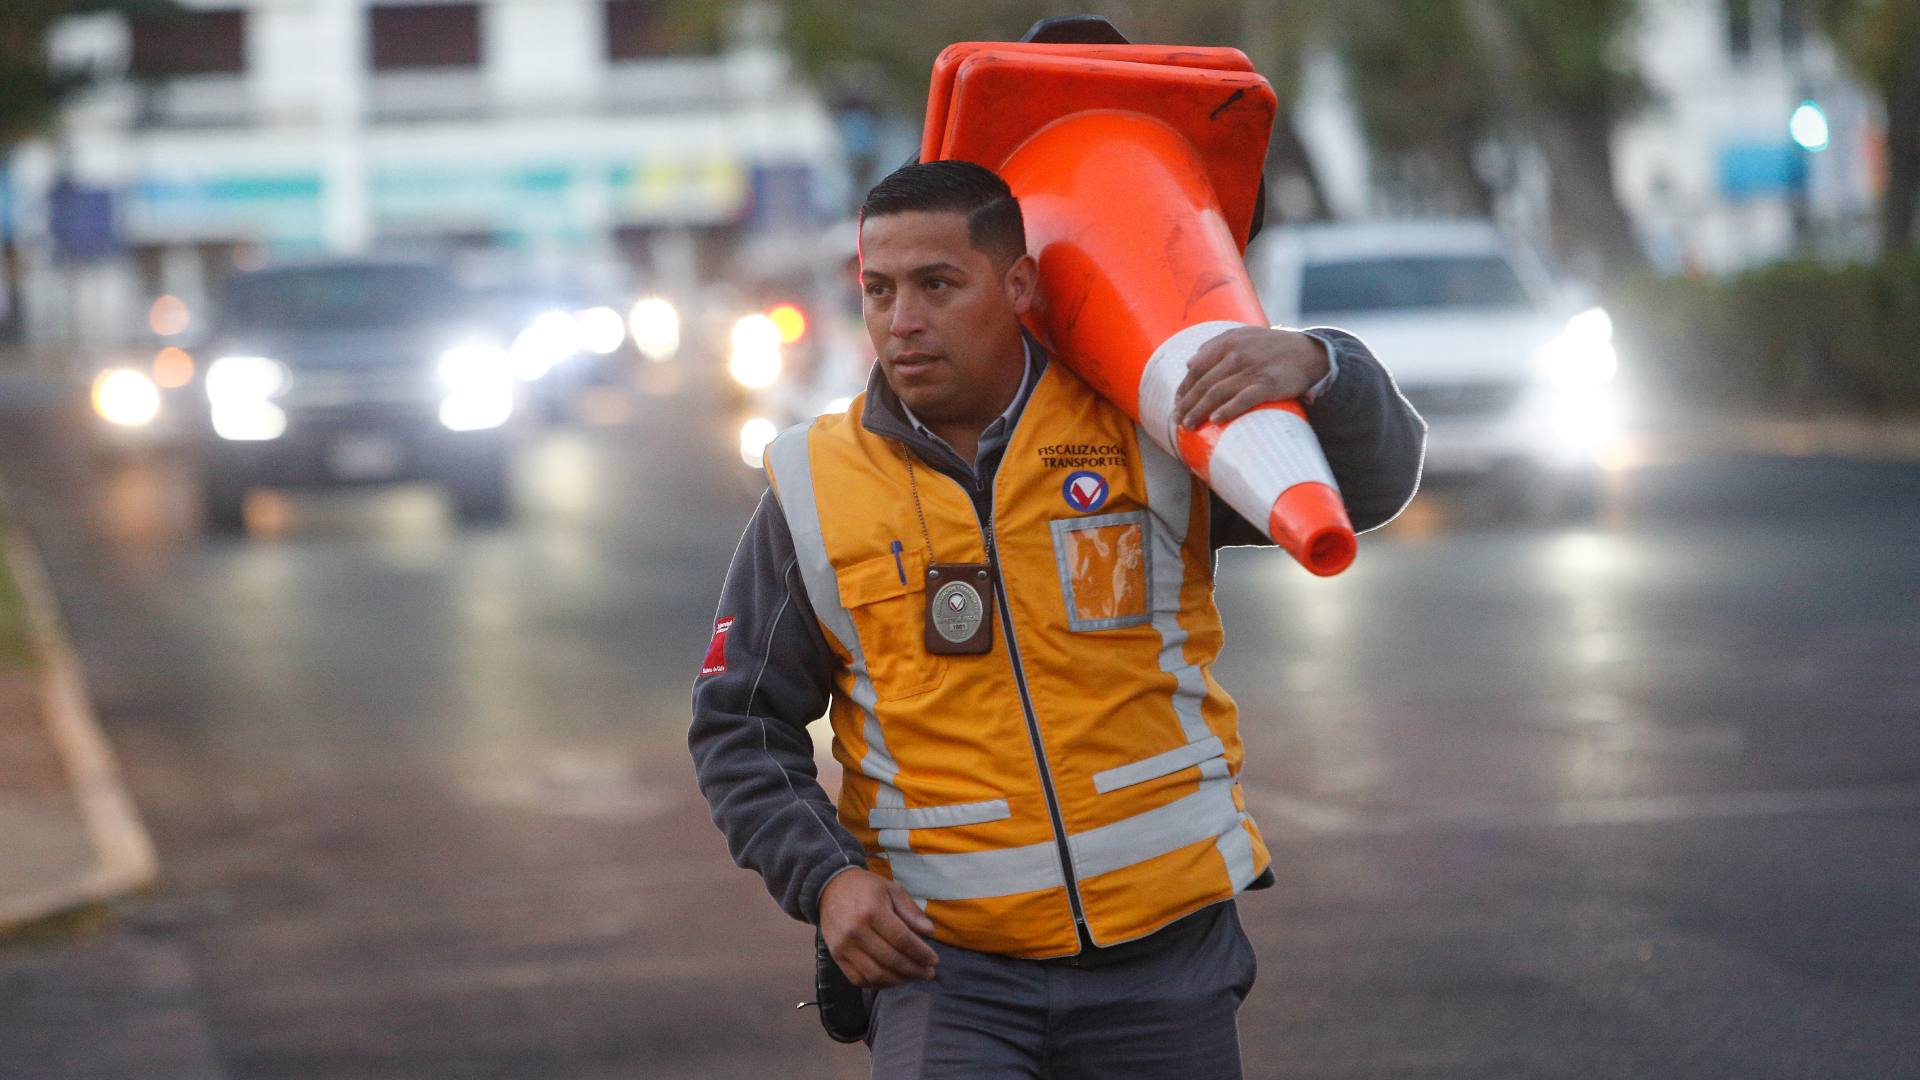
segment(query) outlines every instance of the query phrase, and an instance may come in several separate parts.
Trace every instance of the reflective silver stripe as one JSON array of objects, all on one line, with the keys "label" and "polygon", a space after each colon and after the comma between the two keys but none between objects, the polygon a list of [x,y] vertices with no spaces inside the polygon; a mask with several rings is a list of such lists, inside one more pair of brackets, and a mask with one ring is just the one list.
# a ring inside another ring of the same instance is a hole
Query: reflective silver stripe
[{"label": "reflective silver stripe", "polygon": [[906,808],[875,808],[870,811],[868,822],[873,829],[906,830],[954,827],[1004,820],[1011,816],[1009,804],[1004,798],[979,802]]},{"label": "reflective silver stripe", "polygon": [[[1218,841],[1231,830],[1241,832],[1243,815],[1234,804],[1231,780],[1203,781],[1200,791],[1159,808],[1070,837],[1068,842],[1077,875],[1088,878],[1118,870],[1202,841]],[[1050,841],[1013,848],[956,854],[923,855],[906,852],[887,852],[893,878],[921,900],[968,900],[1020,894],[1064,885],[1056,845]]]},{"label": "reflective silver stripe", "polygon": [[1137,524],[1141,529],[1143,572],[1146,582],[1150,582],[1153,559],[1153,548],[1146,535],[1151,531],[1147,513],[1143,510],[1078,518],[1056,519],[1050,522],[1058,572],[1070,631],[1085,632],[1113,629],[1143,624],[1151,619],[1151,597],[1147,601],[1146,609],[1134,614],[1112,617],[1084,619],[1077,616],[1078,604],[1074,590],[1074,576],[1070,558],[1067,534],[1077,531],[1120,525]]},{"label": "reflective silver stripe", "polygon": [[1150,554],[1152,623],[1163,643],[1158,657],[1161,670],[1174,676],[1176,683],[1172,704],[1188,742],[1198,742],[1213,736],[1202,717],[1201,704],[1207,691],[1199,666],[1187,662],[1183,649],[1190,634],[1179,622],[1182,588],[1187,568],[1182,549],[1190,534],[1194,478],[1183,463],[1150,443],[1143,429],[1136,428],[1150,507],[1158,527],[1150,529],[1152,550]]},{"label": "reflective silver stripe", "polygon": [[1204,780],[1198,792],[1158,808],[1068,838],[1077,874],[1084,879],[1121,869],[1202,841],[1216,840],[1230,828],[1238,828],[1241,813],[1232,800],[1232,780]]},{"label": "reflective silver stripe", "polygon": [[1215,846],[1225,862],[1232,888],[1235,893],[1241,892],[1249,886],[1257,875],[1252,837],[1245,825],[1248,816],[1242,813],[1241,824],[1221,835]]},{"label": "reflective silver stripe", "polygon": [[893,878],[918,900],[969,900],[1011,895],[1065,886],[1058,847],[1052,840],[1019,847],[971,853],[923,855],[900,852],[887,852]]},{"label": "reflective silver stripe", "polygon": [[1103,794],[1175,772],[1225,754],[1224,744],[1216,735],[1187,744],[1151,757],[1094,774],[1092,779],[1097,793]]},{"label": "reflective silver stripe", "polygon": [[[811,470],[809,436],[815,420],[786,429],[768,448],[766,459],[776,481],[777,498],[791,534],[802,575],[815,615],[850,654],[851,698],[864,714],[863,734],[868,750],[858,765],[860,773],[879,782],[875,807],[896,808],[904,806],[904,796],[895,784],[900,768],[889,752],[875,711],[876,695],[851,614],[840,602],[838,582],[824,544]],[[878,840],[883,847],[907,847],[907,835],[903,832],[883,832]]]}]

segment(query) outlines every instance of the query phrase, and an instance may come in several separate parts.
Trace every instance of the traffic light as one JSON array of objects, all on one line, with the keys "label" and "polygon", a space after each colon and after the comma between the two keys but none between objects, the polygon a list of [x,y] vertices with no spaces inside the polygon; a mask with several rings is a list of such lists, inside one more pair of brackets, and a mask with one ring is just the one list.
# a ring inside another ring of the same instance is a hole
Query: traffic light
[{"label": "traffic light", "polygon": [[1825,150],[1829,144],[1830,130],[1825,112],[1815,101],[1808,99],[1801,102],[1794,110],[1789,119],[1788,128],[1790,136],[1799,147],[1810,153]]}]

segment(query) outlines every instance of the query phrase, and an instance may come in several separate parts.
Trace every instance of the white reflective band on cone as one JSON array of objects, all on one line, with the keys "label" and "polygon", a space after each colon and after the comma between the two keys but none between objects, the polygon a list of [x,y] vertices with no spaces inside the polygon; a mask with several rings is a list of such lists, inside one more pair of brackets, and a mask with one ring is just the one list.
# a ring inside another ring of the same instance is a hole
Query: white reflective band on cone
[{"label": "white reflective band on cone", "polygon": [[[1338,489],[1311,425],[1291,412],[1277,409],[1256,409],[1228,423],[1207,462],[1188,463],[1204,471],[1209,487],[1246,519],[1267,532],[1274,503],[1285,490],[1300,482],[1316,481]],[[1141,428],[1156,442],[1178,458],[1178,416],[1173,403],[1193,357],[1207,341],[1245,324],[1215,320],[1185,328],[1164,340],[1143,369],[1139,390]]]},{"label": "white reflective band on cone", "polygon": [[1216,445],[1209,464],[1209,486],[1244,517],[1267,530],[1274,503],[1285,490],[1300,482],[1316,481],[1338,490],[1313,430],[1305,420],[1290,412],[1278,409],[1260,409],[1241,416],[1230,422]]},{"label": "white reflective band on cone", "polygon": [[[1208,341],[1228,331],[1244,328],[1246,324],[1227,321],[1212,321],[1188,327],[1170,336],[1157,347],[1142,371],[1139,389],[1140,423],[1154,441],[1178,459],[1179,453],[1177,440],[1178,418],[1174,405],[1178,390],[1196,353]],[[1260,516],[1248,520],[1264,520],[1265,510]]]}]

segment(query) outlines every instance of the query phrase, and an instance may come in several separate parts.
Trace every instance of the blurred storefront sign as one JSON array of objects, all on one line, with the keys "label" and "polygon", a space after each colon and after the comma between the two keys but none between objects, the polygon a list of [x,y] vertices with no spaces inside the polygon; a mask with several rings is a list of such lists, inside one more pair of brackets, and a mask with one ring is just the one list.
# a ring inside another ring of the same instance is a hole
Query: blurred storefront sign
[{"label": "blurred storefront sign", "polygon": [[48,192],[49,227],[58,255],[64,260],[79,261],[107,258],[119,254],[124,246],[117,222],[113,192],[105,188],[82,185],[62,180]]},{"label": "blurred storefront sign", "polygon": [[[507,241],[581,242],[611,224],[714,223],[737,219],[748,205],[749,171],[737,161],[714,159],[637,163],[591,164],[478,165],[454,162],[374,167],[368,176],[366,206],[377,234],[491,233]],[[317,248],[324,242],[326,185],[318,171],[204,176],[154,175],[142,178],[129,190],[127,230],[136,242],[254,239],[284,251]]]},{"label": "blurred storefront sign", "polygon": [[1719,184],[1721,193],[1728,199],[1739,200],[1771,197],[1803,189],[1807,180],[1806,152],[1792,143],[1784,142],[1734,143],[1723,148],[1719,157]]},{"label": "blurred storefront sign", "polygon": [[634,223],[662,222],[713,223],[734,219],[740,212],[748,193],[746,173],[739,162],[719,157],[701,160],[663,161],[615,166],[609,178],[616,193],[616,216]]},{"label": "blurred storefront sign", "polygon": [[137,242],[257,239],[274,247],[303,248],[320,246],[324,227],[323,184],[318,171],[215,176],[155,175],[141,178],[130,189],[127,210],[128,231]]}]

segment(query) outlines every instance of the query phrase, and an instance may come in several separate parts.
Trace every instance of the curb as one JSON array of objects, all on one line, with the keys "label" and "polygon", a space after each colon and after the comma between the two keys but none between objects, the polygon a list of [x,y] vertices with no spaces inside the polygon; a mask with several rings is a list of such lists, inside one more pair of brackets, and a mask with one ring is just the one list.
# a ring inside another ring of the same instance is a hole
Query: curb
[{"label": "curb", "polygon": [[158,876],[157,856],[124,783],[110,745],[99,725],[76,658],[62,630],[50,583],[38,558],[19,530],[0,538],[0,558],[5,558],[24,598],[29,632],[42,662],[41,701],[49,736],[63,763],[94,855],[93,866],[77,879],[25,895],[0,898],[0,934],[58,915],[101,903],[150,886]]}]

